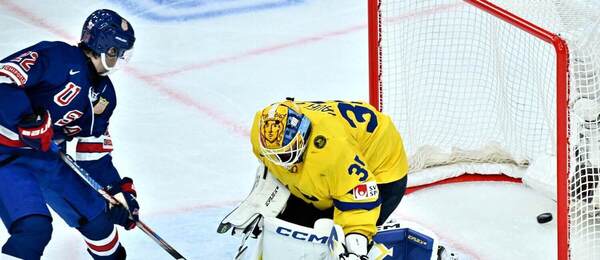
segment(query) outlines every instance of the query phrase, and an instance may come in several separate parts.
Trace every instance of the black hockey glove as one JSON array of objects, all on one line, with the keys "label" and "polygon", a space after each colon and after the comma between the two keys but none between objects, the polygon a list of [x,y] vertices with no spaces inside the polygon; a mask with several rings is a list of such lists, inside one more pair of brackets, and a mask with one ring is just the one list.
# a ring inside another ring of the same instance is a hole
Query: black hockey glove
[{"label": "black hockey glove", "polygon": [[121,181],[115,183],[107,187],[106,191],[121,203],[120,205],[110,205],[109,210],[111,221],[115,224],[123,226],[127,230],[135,228],[137,220],[139,222],[139,205],[136,199],[137,194],[133,185],[132,179],[128,177],[124,177]]}]

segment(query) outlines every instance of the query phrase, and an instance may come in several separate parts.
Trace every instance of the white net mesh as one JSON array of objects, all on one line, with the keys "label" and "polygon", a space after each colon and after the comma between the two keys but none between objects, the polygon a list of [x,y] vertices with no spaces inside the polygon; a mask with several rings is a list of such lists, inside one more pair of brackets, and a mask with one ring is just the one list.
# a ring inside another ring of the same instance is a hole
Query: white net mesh
[{"label": "white net mesh", "polygon": [[[393,117],[399,130],[403,135],[407,152],[411,157],[411,172],[417,172],[424,168],[461,162],[509,163],[524,169],[538,158],[550,158],[556,155],[556,98],[557,78],[556,53],[552,45],[496,17],[460,0],[380,0],[381,39],[380,46],[382,109]],[[570,158],[563,158],[569,162],[570,226],[570,247],[572,259],[600,259],[600,191],[597,186],[600,176],[600,78],[600,9],[597,3],[583,0],[499,0],[491,2],[542,28],[559,35],[566,40],[569,47],[570,104],[560,104],[569,107],[570,114],[569,127]]]}]

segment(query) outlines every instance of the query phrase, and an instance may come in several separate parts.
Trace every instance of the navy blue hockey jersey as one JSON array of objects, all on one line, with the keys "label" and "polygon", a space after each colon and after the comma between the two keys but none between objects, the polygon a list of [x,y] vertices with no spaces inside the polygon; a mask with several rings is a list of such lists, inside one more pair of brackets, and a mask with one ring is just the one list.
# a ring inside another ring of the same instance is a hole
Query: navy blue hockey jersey
[{"label": "navy blue hockey jersey", "polygon": [[[51,116],[55,141],[70,140],[74,137],[81,137],[77,146],[77,161],[98,161],[107,155],[112,149],[112,143],[107,133],[109,120],[116,106],[116,97],[113,85],[109,78],[105,76],[99,76],[91,63],[80,48],[61,42],[48,42],[44,41],[18,52],[0,61],[0,153],[26,153],[32,150],[19,140],[17,125],[23,116],[32,113],[34,108],[41,108],[49,111]],[[113,169],[110,158],[104,158],[110,165],[101,166]]]}]

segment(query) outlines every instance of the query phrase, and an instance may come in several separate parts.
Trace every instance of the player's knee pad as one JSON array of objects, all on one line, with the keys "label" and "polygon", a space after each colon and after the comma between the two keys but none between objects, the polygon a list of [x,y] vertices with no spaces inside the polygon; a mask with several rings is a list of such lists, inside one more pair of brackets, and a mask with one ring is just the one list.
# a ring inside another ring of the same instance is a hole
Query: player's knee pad
[{"label": "player's knee pad", "polygon": [[24,259],[40,259],[44,249],[51,239],[52,229],[52,220],[49,216],[39,215],[30,215],[22,218],[14,222],[11,226],[9,232],[11,236],[7,241],[2,248],[2,253]]},{"label": "player's knee pad", "polygon": [[83,236],[88,248],[89,254],[96,260],[118,260],[125,259],[125,250],[120,243],[117,230],[114,224],[111,223],[106,213],[103,213],[78,228],[78,229]]},{"label": "player's knee pad", "polygon": [[368,255],[370,259],[386,259],[395,260],[430,259],[434,260],[437,259],[438,244],[438,240],[435,234],[414,224],[403,223],[401,226],[398,222],[379,226],[379,231],[373,238],[374,243]]}]

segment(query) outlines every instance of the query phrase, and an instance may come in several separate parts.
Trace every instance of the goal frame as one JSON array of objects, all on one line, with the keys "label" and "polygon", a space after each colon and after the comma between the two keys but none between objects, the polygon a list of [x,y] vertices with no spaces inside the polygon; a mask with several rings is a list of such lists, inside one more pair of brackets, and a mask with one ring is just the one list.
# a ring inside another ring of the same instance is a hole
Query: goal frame
[{"label": "goal frame", "polygon": [[[552,45],[556,54],[556,116],[556,124],[557,186],[557,236],[558,260],[569,260],[569,196],[568,189],[569,157],[570,151],[568,139],[569,135],[569,52],[567,42],[558,35],[536,25],[486,0],[462,0],[500,19]],[[368,0],[368,32],[369,86],[369,103],[380,111],[384,109],[381,76],[382,65],[381,60],[381,17],[379,11],[381,0]],[[455,177],[453,181],[443,181],[439,184],[451,182],[478,181],[486,180],[487,177],[475,178],[466,176]],[[493,175],[487,180],[498,181],[515,181],[509,177],[504,178]]]}]

